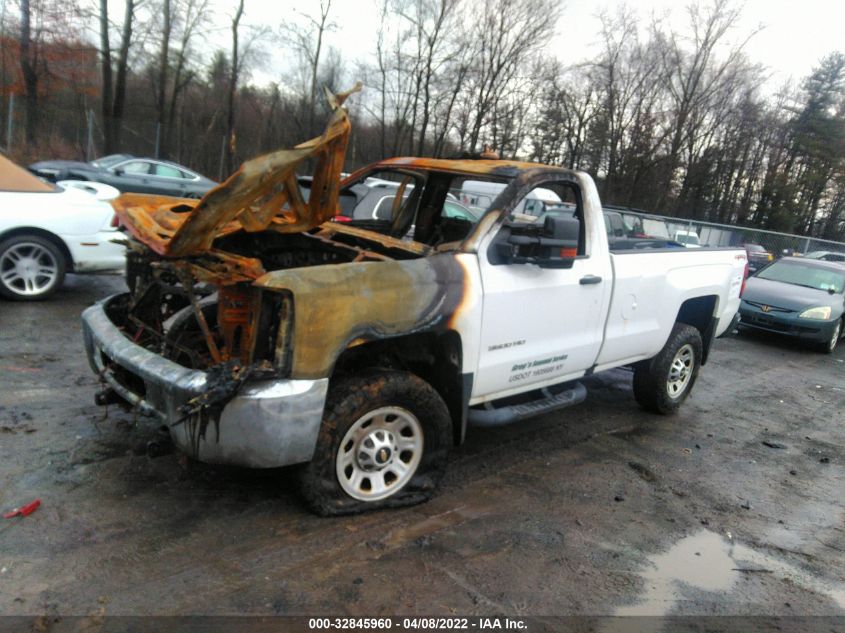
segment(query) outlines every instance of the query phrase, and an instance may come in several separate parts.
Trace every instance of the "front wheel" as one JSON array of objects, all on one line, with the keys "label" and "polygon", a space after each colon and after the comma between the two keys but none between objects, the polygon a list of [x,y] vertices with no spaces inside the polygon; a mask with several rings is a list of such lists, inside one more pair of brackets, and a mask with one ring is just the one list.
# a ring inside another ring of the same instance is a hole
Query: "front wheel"
[{"label": "front wheel", "polygon": [[838,345],[839,341],[842,336],[842,328],[843,320],[839,319],[835,325],[827,342],[821,344],[820,349],[821,351],[829,354],[834,352]]},{"label": "front wheel", "polygon": [[19,235],[8,239],[0,244],[0,295],[12,300],[38,300],[46,298],[61,286],[66,270],[66,264],[63,254],[51,241],[36,235]]},{"label": "front wheel", "polygon": [[687,324],[676,323],[668,340],[661,351],[654,357],[637,365],[634,374],[634,397],[643,408],[656,413],[665,414],[674,413],[688,396],[696,380],[701,361],[703,348],[701,337],[697,329]]},{"label": "front wheel", "polygon": [[372,370],[340,381],[330,389],[322,425],[312,461],[300,467],[300,491],[312,510],[323,516],[354,513],[382,507],[411,505],[425,501],[433,494],[445,470],[446,460],[452,437],[449,411],[439,394],[424,380],[409,372]]}]

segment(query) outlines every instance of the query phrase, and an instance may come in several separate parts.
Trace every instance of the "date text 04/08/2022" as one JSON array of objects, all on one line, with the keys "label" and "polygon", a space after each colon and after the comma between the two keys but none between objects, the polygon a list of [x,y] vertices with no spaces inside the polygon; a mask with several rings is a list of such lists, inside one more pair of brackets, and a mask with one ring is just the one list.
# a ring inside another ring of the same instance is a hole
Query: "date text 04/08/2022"
[{"label": "date text 04/08/2022", "polygon": [[390,618],[311,618],[308,622],[308,628],[312,630],[358,630],[362,629],[379,630],[392,630],[395,626],[397,630],[494,630],[498,629],[507,630],[526,630],[527,626],[523,620],[517,619],[493,617],[475,617],[471,618],[457,617],[446,618],[440,617],[413,617],[395,621]]}]

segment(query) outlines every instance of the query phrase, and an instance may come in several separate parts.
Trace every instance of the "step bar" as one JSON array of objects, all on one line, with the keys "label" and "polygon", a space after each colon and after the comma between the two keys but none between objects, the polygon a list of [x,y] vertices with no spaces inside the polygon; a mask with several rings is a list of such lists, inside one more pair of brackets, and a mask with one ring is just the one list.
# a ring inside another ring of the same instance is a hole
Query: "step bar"
[{"label": "step bar", "polygon": [[500,407],[495,407],[489,403],[485,404],[482,408],[470,408],[468,414],[468,421],[471,426],[478,427],[494,427],[503,426],[521,420],[533,417],[578,404],[584,401],[587,395],[587,389],[580,383],[574,383],[572,386],[557,394],[553,394],[547,389],[541,389],[544,397],[530,402]]}]

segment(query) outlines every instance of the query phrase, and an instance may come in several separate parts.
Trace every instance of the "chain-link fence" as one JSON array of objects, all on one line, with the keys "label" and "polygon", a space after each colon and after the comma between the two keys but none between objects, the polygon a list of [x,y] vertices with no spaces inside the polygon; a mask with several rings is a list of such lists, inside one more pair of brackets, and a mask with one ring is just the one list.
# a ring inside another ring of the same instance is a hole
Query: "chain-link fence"
[{"label": "chain-link fence", "polygon": [[629,233],[636,236],[647,236],[671,239],[687,244],[699,244],[703,246],[744,246],[750,244],[757,244],[775,256],[798,254],[804,255],[819,251],[835,252],[845,254],[845,242],[840,242],[771,231],[685,219],[660,216],[632,210],[628,208],[607,205],[604,209],[617,212],[621,215]]}]

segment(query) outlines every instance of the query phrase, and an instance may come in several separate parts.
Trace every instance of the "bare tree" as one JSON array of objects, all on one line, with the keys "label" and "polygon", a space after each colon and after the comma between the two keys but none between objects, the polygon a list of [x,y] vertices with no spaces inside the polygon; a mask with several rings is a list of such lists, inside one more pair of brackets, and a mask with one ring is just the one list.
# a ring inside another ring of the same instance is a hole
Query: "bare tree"
[{"label": "bare tree", "polygon": [[21,0],[20,53],[20,62],[25,90],[26,123],[25,132],[27,143],[34,144],[38,121],[38,73],[36,69],[38,64],[37,48],[33,46],[31,26],[31,9],[30,0]]},{"label": "bare tree", "polygon": [[[231,20],[232,46],[230,76],[227,91],[227,121],[225,149],[225,175],[231,174],[234,169],[234,156],[236,147],[235,124],[235,97],[237,89],[241,62],[239,44],[239,29],[244,10],[244,0],[240,0],[237,9]],[[224,174],[220,173],[219,179],[223,180]]]},{"label": "bare tree", "polygon": [[308,98],[306,106],[306,132],[309,137],[316,133],[315,123],[318,92],[318,78],[322,53],[324,48],[324,38],[327,32],[334,30],[337,25],[329,20],[332,0],[320,0],[319,11],[316,16],[309,13],[299,13],[306,23],[303,24],[286,24],[282,26],[282,32],[284,37],[300,57],[303,64],[304,76],[307,82]]},{"label": "bare tree", "polygon": [[[141,0],[125,0],[123,25],[122,23],[117,59],[113,59],[110,43],[110,24],[107,0],[100,0],[100,46],[102,81],[103,85],[101,99],[103,119],[105,153],[112,153],[121,149],[122,126],[126,101],[127,79],[129,71],[129,54],[132,43],[135,12]],[[113,75],[112,63],[116,63],[116,70]]]},{"label": "bare tree", "polygon": [[[456,48],[460,45],[457,37],[451,42],[446,41],[450,36],[454,37],[452,21],[457,14],[460,2],[454,0],[414,0],[406,5],[399,5],[399,12],[412,26],[416,42],[416,54],[412,66],[414,70],[414,105],[413,126],[417,131],[417,155],[423,155],[425,151],[426,138],[436,99],[436,78],[441,68],[457,54]],[[419,126],[415,124],[419,117]]]},{"label": "bare tree", "polygon": [[556,0],[478,0],[471,10],[475,20],[470,45],[473,51],[473,59],[469,76],[470,84],[469,106],[472,111],[469,121],[467,148],[470,152],[476,152],[483,129],[495,107],[502,90],[514,79],[523,64],[547,43],[555,29],[561,6]]},{"label": "bare tree", "polygon": [[741,13],[741,7],[731,6],[731,0],[714,0],[706,9],[699,4],[690,5],[687,9],[691,32],[689,51],[684,45],[682,39],[676,32],[663,30],[659,25],[655,25],[655,37],[662,44],[661,51],[667,89],[671,95],[672,111],[664,184],[658,206],[664,208],[679,166],[680,153],[690,134],[695,128],[687,125],[696,111],[705,110],[713,104],[714,99],[730,76],[744,62],[743,49],[756,30],[730,48],[722,60],[717,57],[717,49],[725,40],[729,32],[735,25]]},{"label": "bare tree", "polygon": [[[209,0],[162,0],[160,5],[154,6],[154,15],[158,18],[154,30],[159,39],[157,45],[158,49],[155,67],[150,66],[150,81],[155,99],[157,130],[157,148],[161,156],[168,156],[174,131],[173,127],[176,121],[176,111],[180,98],[189,82],[195,78],[198,63],[196,51],[192,50],[192,42],[197,36],[201,36],[210,16]],[[177,145],[177,155],[180,149]]]},{"label": "bare tree", "polygon": [[[51,84],[64,80],[55,70],[60,67],[66,73],[76,55],[84,46],[79,44],[79,25],[75,22],[79,15],[79,8],[74,0],[63,2],[59,0],[19,0],[20,17],[16,47],[11,39],[2,41],[4,63],[6,47],[12,48],[12,58],[16,59],[20,72],[20,82],[23,86],[25,118],[25,138],[29,146],[35,145],[44,109],[44,102],[49,101]],[[3,10],[3,19],[5,28],[5,4]],[[70,72],[68,79],[73,80]],[[13,80],[13,85],[19,82]]]},{"label": "bare tree", "polygon": [[584,67],[564,69],[558,64],[551,64],[546,67],[539,76],[544,89],[539,92],[539,103],[535,114],[531,119],[532,125],[531,142],[533,159],[550,164],[559,164],[572,168],[580,168],[590,124],[599,112],[598,104],[599,96],[591,77]]},{"label": "bare tree", "polygon": [[166,94],[170,64],[170,44],[173,27],[172,0],[162,0],[161,10],[162,18],[161,37],[158,64],[157,82],[155,84],[156,94],[157,130],[156,158],[162,153],[161,139],[166,123]]}]

